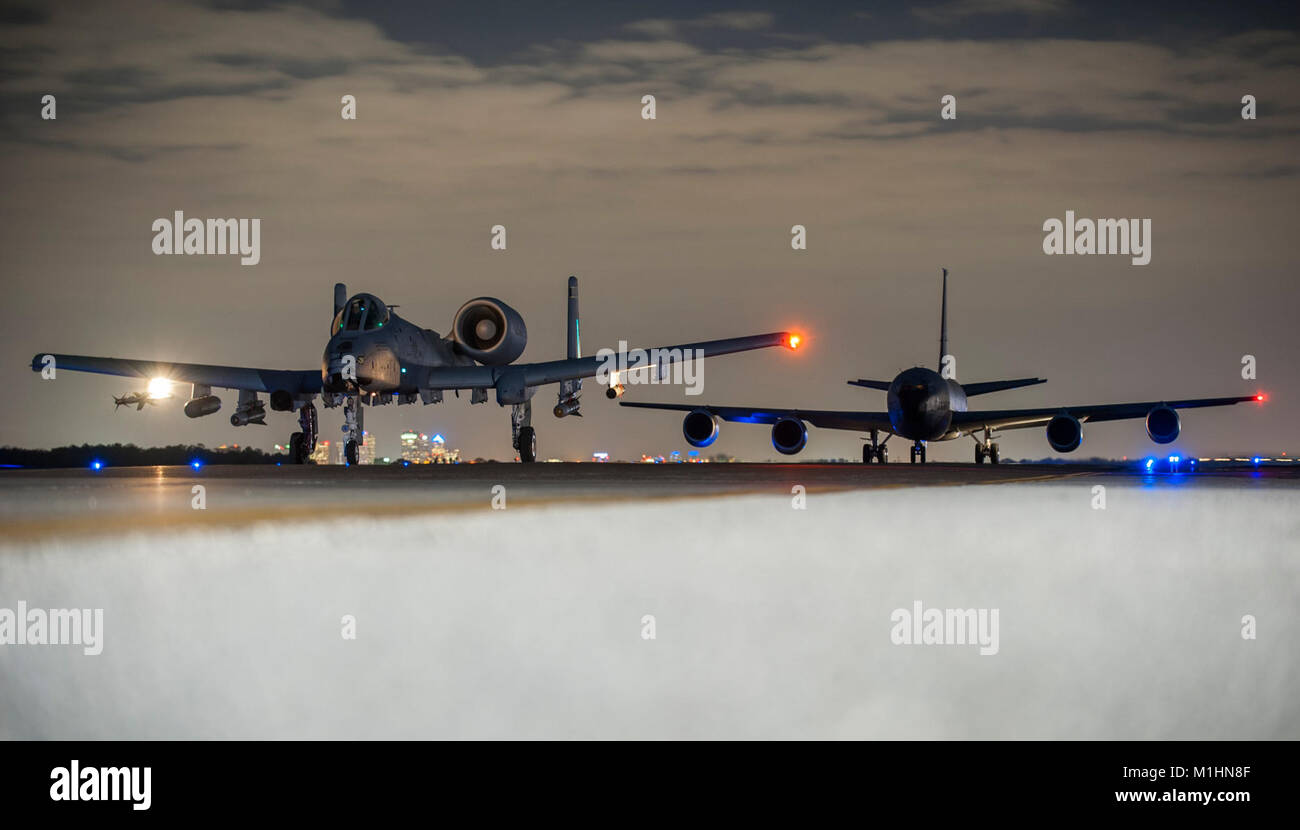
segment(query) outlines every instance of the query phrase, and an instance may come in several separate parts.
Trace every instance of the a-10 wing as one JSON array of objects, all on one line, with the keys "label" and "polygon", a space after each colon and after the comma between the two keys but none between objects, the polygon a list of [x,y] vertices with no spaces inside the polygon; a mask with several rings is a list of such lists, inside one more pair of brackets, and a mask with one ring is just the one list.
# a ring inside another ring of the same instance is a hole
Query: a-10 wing
[{"label": "a-10 wing", "polygon": [[162,378],[219,388],[271,393],[280,389],[299,395],[316,394],[321,391],[321,373],[319,369],[303,370],[283,370],[125,359],[51,353],[39,353],[34,356],[31,364],[33,371],[42,371],[51,357],[55,371],[76,371],[147,379]]},{"label": "a-10 wing", "polygon": [[[283,390],[300,395],[320,393],[322,387],[321,370],[279,370],[46,353],[39,353],[32,358],[32,371],[41,371],[52,356],[54,369],[151,379],[159,377],[214,387],[267,393]],[[594,376],[599,373],[604,361],[596,356],[533,363],[511,364],[497,366],[432,367],[428,370],[421,389],[467,389],[496,387],[503,379],[514,385],[529,387]],[[708,357],[790,344],[792,336],[788,331],[703,342],[644,350],[647,356],[664,355],[659,365],[665,368],[697,356]],[[635,367],[634,371],[652,369],[656,365],[648,362]]]},{"label": "a-10 wing", "polygon": [[820,428],[859,431],[868,431],[873,429],[890,430],[891,426],[888,412],[838,411],[724,406],[630,402],[622,402],[621,405],[627,407],[683,411],[704,410],[725,421],[770,425],[784,417],[794,417]]},{"label": "a-10 wing", "polygon": [[1238,403],[1263,400],[1261,396],[1253,395],[1168,401],[1158,401],[1095,405],[1046,407],[1033,409],[972,411],[953,413],[952,428],[966,432],[985,429],[996,430],[1016,429],[1044,425],[1057,415],[1068,414],[1083,422],[1096,422],[1143,418],[1155,407],[1164,406],[1174,409],[1197,408],[1233,405]]},{"label": "a-10 wing", "polygon": [[[533,387],[564,381],[596,376],[606,364],[606,358],[589,356],[533,363],[521,363],[496,366],[437,367],[429,369],[423,383],[423,388],[449,390],[453,389],[494,388],[504,381],[513,386]],[[633,367],[630,371],[644,371],[658,367],[669,370],[676,363],[688,361],[696,357],[710,357],[774,346],[789,346],[792,338],[790,331],[639,350],[649,357],[659,354],[663,356],[659,364],[648,362]],[[618,354],[608,359],[611,363],[617,360]],[[625,357],[636,352],[623,353]]]}]

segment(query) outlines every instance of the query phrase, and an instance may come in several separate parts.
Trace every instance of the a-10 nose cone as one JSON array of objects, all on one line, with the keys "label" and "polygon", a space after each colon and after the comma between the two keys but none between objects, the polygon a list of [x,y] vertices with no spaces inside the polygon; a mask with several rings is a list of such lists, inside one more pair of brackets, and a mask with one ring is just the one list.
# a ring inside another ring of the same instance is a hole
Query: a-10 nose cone
[{"label": "a-10 nose cone", "polygon": [[322,382],[325,392],[342,393],[354,388],[367,393],[383,393],[397,391],[401,386],[401,365],[395,353],[387,346],[375,344],[360,354],[327,351],[323,360]]}]

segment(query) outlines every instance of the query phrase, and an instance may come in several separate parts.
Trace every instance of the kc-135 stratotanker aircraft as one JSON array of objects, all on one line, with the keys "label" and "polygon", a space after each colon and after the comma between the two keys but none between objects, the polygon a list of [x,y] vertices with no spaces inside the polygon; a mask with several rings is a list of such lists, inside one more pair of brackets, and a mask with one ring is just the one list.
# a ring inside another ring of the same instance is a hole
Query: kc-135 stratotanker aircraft
[{"label": "kc-135 stratotanker aircraft", "polygon": [[[483,403],[494,388],[498,405],[511,405],[512,442],[522,462],[536,461],[536,434],[531,424],[531,400],[539,385],[560,384],[555,416],[580,415],[581,379],[596,376],[603,366],[615,365],[663,371],[680,361],[776,346],[798,347],[798,335],[780,332],[623,353],[601,358],[580,356],[577,278],[568,280],[567,359],[534,363],[515,363],[526,347],[527,333],[521,314],[497,298],[483,296],[466,302],[454,315],[451,332],[445,337],[402,319],[374,295],[362,293],[349,298],[344,283],[334,286],[334,317],[320,370],[278,370],[82,356],[40,352],[32,360],[33,371],[66,370],[192,383],[192,394],[183,411],[192,419],[216,413],[222,405],[212,388],[238,389],[238,403],[230,419],[232,425],[265,424],[266,405],[258,395],[267,393],[272,411],[298,411],[301,430],[290,437],[290,458],[295,463],[303,463],[315,447],[319,424],[314,400],[319,394],[325,407],[344,406],[345,460],[355,465],[363,438],[363,404],[441,403],[445,390],[469,390],[471,403]],[[616,382],[606,391],[609,397],[621,396],[624,387]]]},{"label": "kc-135 stratotanker aircraft", "polygon": [[[999,463],[999,446],[992,441],[994,431],[1046,425],[1047,441],[1055,452],[1071,453],[1083,443],[1083,423],[1145,418],[1147,435],[1158,444],[1174,442],[1181,430],[1178,409],[1232,405],[1241,402],[1266,400],[1264,395],[1028,409],[968,410],[966,401],[973,396],[1044,383],[1044,378],[1026,378],[962,384],[946,376],[952,365],[947,336],[947,269],[943,269],[939,372],[919,366],[902,371],[891,381],[859,379],[847,383],[887,392],[887,412],[840,411],[626,402],[621,406],[686,411],[682,429],[687,442],[698,448],[710,446],[719,435],[720,420],[771,425],[772,446],[781,454],[797,455],[807,444],[807,423],[822,428],[870,432],[870,443],[863,446],[863,463],[888,462],[887,440],[896,435],[912,442],[911,463],[926,463],[926,442],[971,437],[975,442],[975,463]],[[878,439],[881,432],[887,433],[883,442]]]}]

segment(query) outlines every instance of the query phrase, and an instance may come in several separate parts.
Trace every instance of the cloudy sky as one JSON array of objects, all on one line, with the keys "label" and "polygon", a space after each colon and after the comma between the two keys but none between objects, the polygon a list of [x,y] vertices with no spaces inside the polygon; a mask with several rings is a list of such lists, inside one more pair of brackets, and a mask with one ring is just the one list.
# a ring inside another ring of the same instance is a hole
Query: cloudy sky
[{"label": "cloudy sky", "polygon": [[[167,2],[6,4],[0,24],[3,279],[9,312],[0,333],[0,380],[16,395],[0,416],[0,444],[43,446],[88,442],[275,444],[287,440],[295,419],[272,413],[267,427],[230,428],[225,414],[191,422],[175,406],[115,414],[110,397],[135,388],[124,379],[64,373],[49,383],[25,368],[36,351],[286,368],[317,368],[328,333],[333,282],[378,294],[409,319],[444,333],[461,302],[485,294],[504,298],[529,320],[528,360],[562,357],[565,278],[581,278],[584,346],[656,345],[801,327],[811,336],[806,350],[728,356],[706,364],[704,395],[688,399],[679,388],[630,388],[628,399],[883,410],[885,395],[843,384],[937,361],[939,267],[952,269],[950,343],[963,382],[1039,374],[1050,383],[981,400],[995,408],[1270,392],[1270,406],[1187,413],[1178,447],[1186,452],[1300,451],[1294,428],[1300,397],[1294,245],[1300,182],[1300,38],[1288,4],[1077,4],[1061,0],[950,0],[922,5],[628,4]],[[552,418],[553,390],[541,390],[536,420],[543,458],[686,450],[675,415],[621,410],[591,386],[582,420]],[[381,455],[394,452],[401,428],[440,431],[469,455],[510,457],[508,411],[452,398],[446,404],[368,410]],[[244,268],[235,257],[155,257],[151,224],[178,209],[193,217],[261,217],[261,264]],[[1044,256],[1042,223],[1071,209],[1081,216],[1151,218],[1152,263],[1135,268],[1126,257]],[[1152,450],[1139,421],[1094,426],[1079,455],[1136,455]],[[774,458],[764,427],[726,425],[715,449],[753,459]],[[806,457],[858,456],[857,434],[812,431]],[[1040,429],[1004,437],[1009,457],[1050,455]],[[970,445],[933,446],[932,458],[968,460]],[[808,251],[790,249],[791,225],[808,227]],[[489,228],[507,226],[508,250],[491,250]],[[957,120],[940,119],[941,96],[957,96]],[[1242,355],[1257,357],[1258,381],[1241,379]],[[357,120],[340,119],[341,96],[357,97]],[[657,96],[657,119],[641,119],[642,95]],[[57,120],[40,118],[44,94],[57,96]],[[324,437],[338,436],[339,410],[324,414]],[[1245,94],[1257,97],[1258,119],[1240,118]]]}]

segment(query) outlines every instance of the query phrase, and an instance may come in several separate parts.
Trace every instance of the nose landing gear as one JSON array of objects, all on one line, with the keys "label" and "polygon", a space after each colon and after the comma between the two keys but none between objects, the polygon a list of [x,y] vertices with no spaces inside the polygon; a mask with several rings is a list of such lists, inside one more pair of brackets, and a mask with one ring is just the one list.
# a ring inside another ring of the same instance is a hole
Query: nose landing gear
[{"label": "nose landing gear", "polygon": [[343,432],[347,435],[344,447],[344,460],[347,465],[358,465],[359,457],[359,448],[364,440],[362,403],[359,395],[347,396],[344,402],[344,419]]},{"label": "nose landing gear", "polygon": [[914,464],[919,463],[923,464],[926,463],[926,445],[924,441],[920,440],[916,440],[910,450],[910,463]]}]

